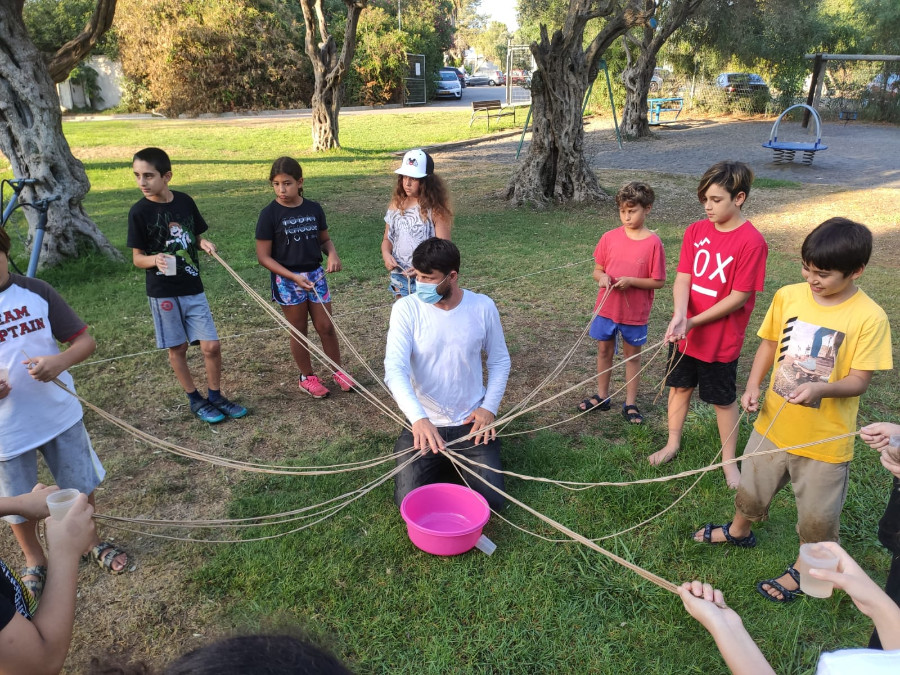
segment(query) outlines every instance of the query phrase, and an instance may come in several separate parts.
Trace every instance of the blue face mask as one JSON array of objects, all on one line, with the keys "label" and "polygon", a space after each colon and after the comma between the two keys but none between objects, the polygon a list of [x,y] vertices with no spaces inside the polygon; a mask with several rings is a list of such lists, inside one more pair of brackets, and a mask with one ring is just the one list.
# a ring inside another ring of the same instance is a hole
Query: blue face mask
[{"label": "blue face mask", "polygon": [[444,299],[444,294],[439,293],[437,289],[448,277],[450,275],[446,275],[442,280],[436,283],[428,283],[417,280],[416,291],[417,298],[427,304],[435,304]]}]

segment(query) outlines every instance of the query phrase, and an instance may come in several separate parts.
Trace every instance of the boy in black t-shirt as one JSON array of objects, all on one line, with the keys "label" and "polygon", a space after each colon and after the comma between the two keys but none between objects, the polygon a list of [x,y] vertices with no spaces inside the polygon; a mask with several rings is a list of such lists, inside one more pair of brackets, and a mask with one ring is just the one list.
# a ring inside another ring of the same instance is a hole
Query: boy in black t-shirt
[{"label": "boy in black t-shirt", "polygon": [[[191,411],[204,422],[217,423],[228,417],[239,418],[247,414],[247,409],[226,399],[220,392],[221,362],[220,344],[199,273],[198,248],[212,254],[217,249],[211,242],[200,237],[209,228],[190,196],[167,188],[172,176],[171,163],[167,154],[159,148],[146,148],[133,155],[133,173],[144,196],[129,212],[127,246],[132,248],[134,265],[146,270],[146,289],[153,317],[158,347],[168,349],[170,363],[180,384],[189,398]],[[205,364],[208,388],[208,399],[198,392],[188,366],[186,356],[189,343],[200,345]]]}]

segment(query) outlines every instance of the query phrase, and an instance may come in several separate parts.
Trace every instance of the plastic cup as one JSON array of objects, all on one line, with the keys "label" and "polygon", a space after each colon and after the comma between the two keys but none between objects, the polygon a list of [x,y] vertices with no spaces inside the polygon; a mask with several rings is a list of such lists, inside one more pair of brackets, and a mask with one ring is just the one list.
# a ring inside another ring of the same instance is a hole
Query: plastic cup
[{"label": "plastic cup", "polygon": [[0,382],[8,383],[9,379],[9,369],[5,367],[0,367]]},{"label": "plastic cup", "polygon": [[797,567],[800,578],[800,589],[809,596],[819,598],[829,598],[832,594],[833,586],[831,582],[815,578],[808,573],[811,568],[833,571],[837,569],[838,559],[829,549],[819,543],[807,543],[800,545],[799,560]]},{"label": "plastic cup", "polygon": [[166,268],[164,272],[165,276],[172,276],[176,275],[177,271],[177,260],[175,255],[163,255],[166,262]]},{"label": "plastic cup", "polygon": [[50,515],[56,520],[60,520],[64,518],[80,493],[78,489],[62,489],[47,496],[46,500]]}]

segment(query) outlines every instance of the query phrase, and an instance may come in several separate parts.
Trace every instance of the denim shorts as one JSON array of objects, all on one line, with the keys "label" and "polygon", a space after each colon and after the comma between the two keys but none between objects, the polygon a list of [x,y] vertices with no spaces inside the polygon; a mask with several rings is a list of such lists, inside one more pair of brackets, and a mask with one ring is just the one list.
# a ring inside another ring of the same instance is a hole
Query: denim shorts
[{"label": "denim shorts", "polygon": [[589,332],[591,338],[602,341],[614,340],[617,333],[621,334],[624,341],[633,346],[641,346],[647,343],[648,335],[648,328],[647,324],[641,325],[632,325],[617,323],[605,317],[599,316],[595,316],[591,324]]},{"label": "denim shorts", "polygon": [[668,363],[669,374],[666,379],[666,386],[692,389],[699,386],[699,396],[702,401],[712,405],[729,406],[736,400],[736,391],[737,359],[730,362],[706,362],[682,353],[670,343]]},{"label": "denim shorts", "polygon": [[414,295],[416,292],[416,281],[415,277],[407,277],[400,272],[392,271],[390,277],[389,289],[395,297],[404,297],[408,295]]},{"label": "denim shorts", "polygon": [[291,306],[303,304],[308,301],[319,304],[329,303],[331,299],[324,269],[320,267],[313,271],[304,273],[307,279],[314,284],[315,290],[308,291],[302,288],[294,281],[276,274],[271,275],[272,300],[282,306]]},{"label": "denim shorts", "polygon": [[[11,497],[30,492],[38,481],[38,471],[37,452],[40,451],[57,484],[61,489],[74,488],[86,494],[92,493],[105,477],[105,470],[93,449],[88,435],[81,420],[68,429],[44,444],[8,460],[0,461],[0,496]],[[16,515],[4,516],[6,521],[12,524],[25,523],[26,519]]]},{"label": "denim shorts", "polygon": [[161,349],[177,347],[185,343],[196,344],[201,341],[217,341],[218,336],[205,293],[168,298],[149,298],[156,334],[157,347]]}]

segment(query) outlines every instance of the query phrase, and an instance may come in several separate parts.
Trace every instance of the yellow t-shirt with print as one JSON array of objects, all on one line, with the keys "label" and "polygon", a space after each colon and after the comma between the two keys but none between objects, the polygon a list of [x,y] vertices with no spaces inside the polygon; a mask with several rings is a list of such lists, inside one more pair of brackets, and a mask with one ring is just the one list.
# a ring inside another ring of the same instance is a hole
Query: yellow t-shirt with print
[{"label": "yellow t-shirt with print", "polygon": [[[761,434],[765,434],[778,447],[788,447],[845,434],[855,430],[860,397],[838,398],[822,398],[817,408],[787,403],[782,409],[785,398],[800,385],[809,382],[835,382],[846,377],[851,369],[868,371],[892,369],[890,327],[886,313],[860,289],[845,302],[832,306],[823,306],[816,302],[807,283],[784,286],[777,291],[758,332],[758,337],[778,343],[769,387],[754,428]],[[793,454],[831,463],[841,463],[853,459],[853,437],[788,451]]]}]

